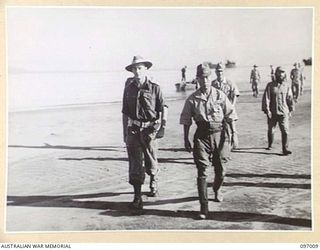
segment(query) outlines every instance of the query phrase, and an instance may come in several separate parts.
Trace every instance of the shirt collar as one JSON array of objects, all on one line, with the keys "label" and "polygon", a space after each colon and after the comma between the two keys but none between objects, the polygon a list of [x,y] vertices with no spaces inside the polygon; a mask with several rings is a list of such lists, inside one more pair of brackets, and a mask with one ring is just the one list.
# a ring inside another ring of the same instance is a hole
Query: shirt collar
[{"label": "shirt collar", "polygon": [[[143,82],[141,89],[145,89],[150,90],[150,80],[148,76],[147,75],[144,84]],[[134,77],[130,83],[130,84],[134,84],[137,88],[138,86],[138,84],[135,78]]]},{"label": "shirt collar", "polygon": [[209,91],[210,91],[208,96],[207,96],[199,89],[194,93],[194,97],[198,99],[200,99],[206,101],[207,101],[208,97],[212,95],[213,91],[213,87],[211,87]]},{"label": "shirt collar", "polygon": [[221,83],[226,83],[226,79],[225,75],[222,79],[222,81],[219,81],[218,78],[215,80],[216,82]]},{"label": "shirt collar", "polygon": [[284,80],[282,83],[280,83],[276,81],[274,81],[274,84],[279,87],[282,86],[286,85],[285,84]]}]

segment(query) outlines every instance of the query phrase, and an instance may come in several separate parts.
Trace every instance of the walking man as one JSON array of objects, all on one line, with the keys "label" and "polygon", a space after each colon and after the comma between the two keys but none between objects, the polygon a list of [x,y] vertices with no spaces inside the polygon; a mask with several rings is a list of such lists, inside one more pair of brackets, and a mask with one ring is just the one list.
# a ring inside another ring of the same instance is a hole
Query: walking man
[{"label": "walking man", "polygon": [[257,68],[258,67],[257,65],[253,65],[253,68],[251,72],[250,78],[250,82],[252,85],[253,96],[257,98],[259,93],[258,86],[260,82],[260,78],[261,80],[260,74]]},{"label": "walking man", "polygon": [[271,66],[270,64],[270,71],[271,69],[270,73],[271,77],[271,81],[275,81],[275,71],[272,64]]},{"label": "walking man", "polygon": [[223,182],[225,174],[225,170],[222,163],[220,153],[221,148],[220,143],[221,133],[223,126],[223,121],[227,119],[228,123],[232,118],[233,106],[223,92],[211,86],[212,81],[210,80],[211,70],[208,63],[203,63],[197,66],[197,71],[196,76],[200,86],[201,87],[188,97],[184,105],[180,118],[180,124],[184,125],[184,141],[185,149],[189,152],[193,151],[189,138],[189,131],[193,119],[197,125],[197,129],[194,136],[193,156],[197,169],[197,183],[200,205],[200,219],[206,219],[208,213],[207,176],[207,169],[211,163],[213,165],[215,174],[213,186],[213,190],[215,195],[215,201],[221,201],[221,197],[219,192]]},{"label": "walking man", "polygon": [[300,91],[300,96],[304,95],[303,94],[304,86],[304,82],[306,78],[304,72],[304,66],[303,68],[299,62],[298,64],[298,68],[301,74],[301,78]]},{"label": "walking man", "polygon": [[267,115],[268,127],[268,146],[267,150],[271,150],[274,139],[274,134],[277,123],[278,123],[280,128],[282,140],[282,151],[284,155],[288,155],[292,153],[292,152],[288,150],[289,121],[289,119],[294,108],[292,91],[286,80],[286,74],[284,70],[280,66],[276,68],[275,75],[275,81],[267,84],[262,100],[262,111]]},{"label": "walking man", "polygon": [[181,77],[181,82],[184,83],[186,82],[186,72],[187,66],[185,66],[181,69],[182,79]]},{"label": "walking man", "polygon": [[294,67],[291,71],[290,74],[290,78],[292,82],[292,89],[293,97],[295,102],[298,102],[298,99],[300,95],[300,88],[302,84],[303,78],[303,76],[299,68],[297,63],[294,63]]},{"label": "walking man", "polygon": [[126,79],[125,87],[123,97],[123,105],[122,109],[123,117],[123,126],[124,138],[127,148],[129,163],[129,183],[134,187],[134,201],[130,203],[129,208],[139,210],[143,209],[143,203],[141,193],[141,187],[145,179],[145,171],[150,177],[150,196],[156,196],[158,191],[157,184],[158,165],[157,158],[157,149],[156,136],[159,130],[163,130],[166,124],[167,107],[164,102],[162,92],[159,85],[151,81],[147,75],[147,71],[153,64],[149,61],[144,59],[140,56],[134,56],[132,63],[125,68],[134,74],[134,77]]},{"label": "walking man", "polygon": [[228,160],[231,149],[236,149],[238,146],[238,138],[236,128],[236,121],[238,118],[236,112],[235,106],[237,98],[240,94],[240,93],[236,85],[224,76],[224,65],[221,63],[217,63],[215,72],[217,77],[212,83],[212,86],[222,91],[228,98],[231,103],[234,107],[233,115],[234,119],[229,122],[230,123],[225,122],[222,136],[223,140],[221,152],[223,160]]}]

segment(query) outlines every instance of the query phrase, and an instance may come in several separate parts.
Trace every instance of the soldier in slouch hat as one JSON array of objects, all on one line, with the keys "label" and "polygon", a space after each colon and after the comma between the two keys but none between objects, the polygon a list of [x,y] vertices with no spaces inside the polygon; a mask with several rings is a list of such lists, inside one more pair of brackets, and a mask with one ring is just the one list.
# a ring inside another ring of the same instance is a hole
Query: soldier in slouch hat
[{"label": "soldier in slouch hat", "polygon": [[126,82],[123,97],[123,104],[122,108],[123,118],[123,128],[124,142],[126,143],[129,162],[129,182],[134,188],[134,201],[130,203],[129,208],[140,210],[143,209],[143,204],[141,192],[141,188],[144,183],[145,177],[145,171],[150,177],[150,191],[149,195],[154,197],[158,194],[157,175],[159,171],[157,159],[157,145],[156,138],[163,137],[166,124],[167,107],[165,104],[161,89],[159,85],[155,83],[147,76],[146,72],[153,64],[149,61],[144,59],[140,56],[134,56],[132,63],[125,68],[134,74],[134,77],[128,78]]}]

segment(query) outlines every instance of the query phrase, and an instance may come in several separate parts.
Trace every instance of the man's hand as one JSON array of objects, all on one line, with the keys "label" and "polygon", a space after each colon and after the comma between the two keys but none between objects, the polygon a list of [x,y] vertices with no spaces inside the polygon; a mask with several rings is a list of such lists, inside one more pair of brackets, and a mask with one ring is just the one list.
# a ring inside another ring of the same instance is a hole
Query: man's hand
[{"label": "man's hand", "polygon": [[166,126],[166,120],[162,119],[164,120],[161,120],[161,125],[164,129]]},{"label": "man's hand", "polygon": [[184,141],[184,145],[187,152],[191,153],[192,151],[192,147],[190,142],[188,138],[187,137]]},{"label": "man's hand", "polygon": [[166,124],[166,120],[162,120],[161,123],[159,130],[157,131],[156,138],[157,138],[159,139],[164,137]]}]

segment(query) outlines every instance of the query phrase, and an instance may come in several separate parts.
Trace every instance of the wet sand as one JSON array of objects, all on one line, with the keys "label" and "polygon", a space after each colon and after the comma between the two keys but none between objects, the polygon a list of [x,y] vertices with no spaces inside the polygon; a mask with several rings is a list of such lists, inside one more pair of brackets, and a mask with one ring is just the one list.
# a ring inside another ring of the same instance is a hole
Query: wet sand
[{"label": "wet sand", "polygon": [[[311,185],[311,93],[309,88],[304,94],[297,105],[290,126],[289,146],[293,153],[289,156],[281,156],[281,136],[278,128],[276,132],[274,148],[270,151],[265,150],[267,143],[267,130],[266,117],[261,111],[261,95],[257,99],[248,94],[244,94],[239,98],[237,108],[239,116],[238,127],[240,148],[231,154],[232,160],[227,165],[227,176],[222,190],[225,201],[219,203],[213,202],[213,190],[209,188],[209,218],[203,222],[196,219],[199,209],[196,184],[196,170],[191,154],[183,150],[183,129],[179,122],[179,117],[185,99],[169,101],[169,115],[165,138],[159,140],[159,163],[161,171],[159,175],[160,196],[155,198],[144,196],[144,211],[140,215],[131,211],[126,207],[133,197],[132,187],[128,183],[128,164],[125,146],[122,140],[121,103],[16,113],[9,113],[9,123],[6,228],[8,232],[20,231],[91,231],[114,230],[223,230],[289,230],[312,231]],[[142,192],[148,192],[149,179],[147,178]],[[209,187],[213,176],[212,167],[209,172]]]}]

